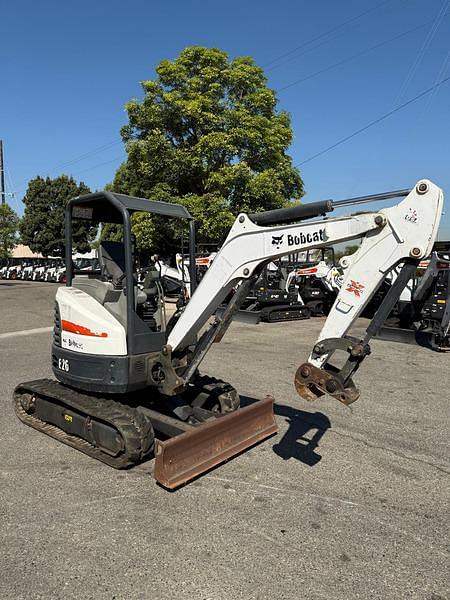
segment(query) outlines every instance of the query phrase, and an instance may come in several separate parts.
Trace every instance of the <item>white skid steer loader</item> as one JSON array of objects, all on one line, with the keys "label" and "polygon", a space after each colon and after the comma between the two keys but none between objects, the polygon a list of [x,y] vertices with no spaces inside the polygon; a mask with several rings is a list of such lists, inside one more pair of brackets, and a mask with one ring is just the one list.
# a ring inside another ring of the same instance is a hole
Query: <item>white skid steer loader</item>
[{"label": "white skid steer loader", "polygon": [[[348,259],[341,289],[308,360],[296,370],[295,385],[300,396],[311,401],[326,393],[347,405],[360,397],[352,377],[370,350],[369,339],[376,334],[420,260],[429,255],[437,233],[443,202],[443,192],[429,180],[420,180],[414,188],[335,202],[324,201],[251,215],[240,213],[208,271],[195,290],[195,227],[191,216],[183,206],[135,198],[103,191],[71,199],[66,208],[66,286],[59,288],[56,295],[52,366],[57,381],[44,379],[18,385],[13,396],[16,414],[25,423],[116,468],[130,467],[155,453],[154,477],[165,487],[172,489],[278,431],[273,414],[273,398],[269,397],[244,408],[239,408],[239,395],[230,384],[199,374],[199,366],[213,342],[219,342],[264,266],[271,261],[291,253],[362,238],[360,249]],[[144,291],[138,288],[135,273],[130,217],[138,211],[188,220],[190,232],[190,259],[192,295],[188,303],[167,321],[157,273]],[[99,254],[101,269],[89,272],[75,270],[72,260],[72,220],[83,219],[98,223],[122,223],[124,243],[102,242]],[[403,268],[361,340],[346,335],[389,271],[402,262]],[[320,219],[335,208],[394,198],[404,199],[389,209],[334,218]],[[349,356],[341,368],[331,363],[334,351],[342,350]],[[226,310],[215,312],[226,298]]]}]

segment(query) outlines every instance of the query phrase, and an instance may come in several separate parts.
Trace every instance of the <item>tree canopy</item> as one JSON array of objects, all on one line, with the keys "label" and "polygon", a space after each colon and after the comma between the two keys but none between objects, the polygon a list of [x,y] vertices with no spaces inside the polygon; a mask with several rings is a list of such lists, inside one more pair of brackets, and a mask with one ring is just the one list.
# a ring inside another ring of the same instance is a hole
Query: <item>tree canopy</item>
[{"label": "tree canopy", "polygon": [[[233,216],[242,211],[254,212],[282,207],[303,196],[303,181],[286,152],[293,138],[289,113],[276,111],[277,100],[273,91],[269,89],[262,69],[249,57],[229,59],[227,53],[217,49],[194,46],[184,49],[174,61],[164,60],[156,67],[156,79],[141,82],[145,98],[131,101],[126,105],[129,123],[120,130],[127,149],[127,160],[119,167],[111,187],[115,191],[151,199],[179,202],[187,206],[197,220],[199,241],[221,241],[233,220]],[[134,227],[138,244],[148,246],[157,241],[159,226],[151,225],[155,218],[137,218]]]},{"label": "tree canopy", "polygon": [[11,251],[17,243],[17,234],[19,223],[19,218],[10,206],[6,204],[0,204],[0,258],[7,258],[11,255]]},{"label": "tree canopy", "polygon": [[344,256],[348,256],[352,254],[358,250],[360,246],[357,244],[352,244],[350,245],[346,245],[344,249],[338,250],[335,253],[335,260],[338,261]]},{"label": "tree canopy", "polygon": [[[90,193],[90,189],[82,182],[78,183],[71,177],[62,175],[54,179],[37,177],[29,182],[26,194],[23,200],[25,207],[24,215],[20,227],[21,238],[24,244],[28,245],[33,252],[41,253],[45,256],[64,256],[64,213],[67,202],[72,198],[83,194]],[[80,222],[74,222],[73,233],[73,247],[75,251],[86,252],[90,250],[90,241],[94,239],[96,229]]]}]

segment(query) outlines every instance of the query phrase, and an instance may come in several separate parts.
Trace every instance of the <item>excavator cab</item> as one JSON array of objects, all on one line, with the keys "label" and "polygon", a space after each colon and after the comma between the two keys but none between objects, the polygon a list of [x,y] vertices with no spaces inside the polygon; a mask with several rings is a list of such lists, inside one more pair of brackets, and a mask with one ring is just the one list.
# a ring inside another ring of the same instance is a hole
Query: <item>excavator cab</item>
[{"label": "excavator cab", "polygon": [[[147,387],[149,378],[147,358],[161,351],[167,340],[167,322],[164,306],[164,294],[156,273],[149,282],[144,282],[144,289],[138,286],[135,264],[134,240],[131,230],[131,217],[136,211],[187,221],[189,229],[189,251],[191,256],[195,256],[195,227],[193,219],[184,206],[142,199],[105,191],[81,196],[70,200],[67,205],[65,217],[66,237],[65,251],[66,261],[66,287],[58,291],[56,301],[57,319],[52,350],[53,371],[58,381],[91,392],[123,393]],[[72,259],[73,251],[73,226],[78,220],[92,224],[113,224],[121,226],[122,241],[101,241],[99,248],[99,269],[88,271],[77,268]],[[191,281],[195,281],[195,260],[190,260]],[[96,369],[92,369],[92,357],[94,353],[96,362]],[[61,369],[61,365],[71,365],[69,370]]]},{"label": "excavator cab", "polygon": [[[68,203],[66,211],[66,254],[67,286],[84,288],[95,297],[107,296],[107,309],[120,316],[121,322],[126,322],[128,330],[127,340],[129,347],[150,348],[161,347],[161,339],[146,337],[147,331],[136,319],[137,307],[145,302],[144,295],[138,286],[135,265],[135,241],[131,229],[131,214],[138,212],[144,212],[170,218],[186,220],[189,226],[189,255],[195,258],[195,225],[192,217],[184,206],[169,203],[152,201],[109,192],[100,192],[75,198]],[[73,220],[88,220],[93,224],[119,224],[122,228],[122,241],[101,241],[99,248],[100,269],[89,273],[86,282],[86,271],[76,270],[71,259],[72,255],[72,240]],[[191,276],[195,275],[195,261],[190,261]],[[122,303],[122,307],[114,307],[113,302]],[[118,293],[107,295],[110,290]]]}]

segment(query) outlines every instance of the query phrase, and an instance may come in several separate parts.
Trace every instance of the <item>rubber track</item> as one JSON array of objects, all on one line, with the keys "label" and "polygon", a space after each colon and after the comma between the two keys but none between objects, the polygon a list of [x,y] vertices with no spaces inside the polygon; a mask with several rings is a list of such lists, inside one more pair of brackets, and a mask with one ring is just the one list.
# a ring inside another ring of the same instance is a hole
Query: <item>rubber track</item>
[{"label": "rubber track", "polygon": [[[279,307],[268,310],[266,308],[266,313],[262,308],[261,315],[261,320],[271,323],[300,320],[305,320],[310,318],[310,311],[298,314],[300,310],[297,308],[293,309],[288,306],[285,307]],[[281,313],[290,313],[286,315]]]},{"label": "rubber track", "polygon": [[212,399],[217,399],[220,403],[223,412],[227,413],[237,410],[240,406],[240,397],[235,388],[229,383],[217,378],[207,375],[200,375],[192,382],[199,392],[203,391],[203,392],[210,393]]},{"label": "rubber track", "polygon": [[[150,420],[138,410],[115,400],[80,393],[53,380],[47,379],[41,379],[21,384],[15,388],[13,402],[15,411],[19,419],[27,425],[52,437],[57,440],[117,469],[127,468],[140,462],[146,457],[153,453],[154,445],[154,431]],[[45,422],[23,410],[20,397],[25,394],[39,396],[48,400],[56,402],[108,424],[117,430],[123,441],[125,450],[120,455],[113,457],[80,437],[67,433],[58,427]]]}]

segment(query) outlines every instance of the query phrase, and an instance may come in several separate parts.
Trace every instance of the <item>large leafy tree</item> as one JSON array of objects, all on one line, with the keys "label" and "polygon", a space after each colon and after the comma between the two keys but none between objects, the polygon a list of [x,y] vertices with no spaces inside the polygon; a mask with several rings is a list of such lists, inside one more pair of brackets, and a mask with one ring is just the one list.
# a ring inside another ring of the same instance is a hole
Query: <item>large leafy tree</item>
[{"label": "large leafy tree", "polygon": [[17,234],[19,223],[19,219],[16,214],[9,205],[5,203],[0,205],[0,258],[7,258],[11,255],[11,251],[17,243]]},{"label": "large leafy tree", "polygon": [[[67,202],[72,198],[83,194],[90,193],[90,189],[82,182],[78,183],[71,177],[62,175],[54,179],[37,177],[29,182],[26,194],[23,200],[25,207],[24,215],[21,222],[20,231],[23,243],[28,245],[32,251],[41,253],[45,256],[64,256],[64,213]],[[82,253],[90,250],[90,242],[94,239],[96,230],[85,223],[75,221],[73,229],[73,249]]]},{"label": "large leafy tree", "polygon": [[[257,211],[279,208],[303,196],[303,181],[286,152],[293,138],[289,114],[275,110],[277,102],[274,92],[267,87],[264,73],[249,56],[230,60],[226,53],[217,49],[194,46],[187,48],[173,61],[163,60],[156,69],[157,79],[142,82],[144,99],[130,101],[126,106],[129,122],[121,131],[129,155],[117,172],[111,188],[115,191],[148,198],[184,203],[198,220],[200,241],[217,241],[224,237],[235,215],[241,211]],[[134,226],[139,241],[148,246],[171,233],[147,218],[139,220],[139,227]]]}]

